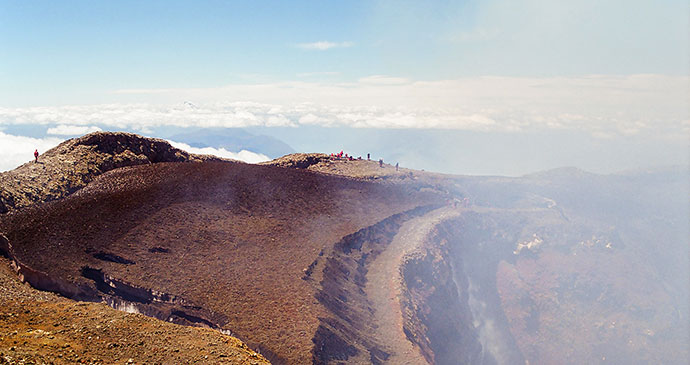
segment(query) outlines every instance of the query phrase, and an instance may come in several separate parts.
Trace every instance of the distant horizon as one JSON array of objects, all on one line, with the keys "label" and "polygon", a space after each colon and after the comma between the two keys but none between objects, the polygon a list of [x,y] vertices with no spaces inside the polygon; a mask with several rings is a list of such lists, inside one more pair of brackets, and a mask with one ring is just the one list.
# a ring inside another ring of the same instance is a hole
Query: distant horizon
[{"label": "distant horizon", "polygon": [[[561,170],[575,169],[585,173],[604,176],[611,175],[619,175],[676,170],[686,174],[690,174],[690,165],[681,163],[671,164],[652,164],[644,166],[629,167],[607,171],[598,171],[575,165],[554,166],[541,169],[537,169],[518,174],[490,173],[478,173],[436,170],[418,166],[413,166],[400,165],[403,167],[426,172],[463,176],[472,176],[518,178]],[[322,153],[327,154],[337,151],[319,150],[302,151],[298,150],[272,158],[246,150],[235,152],[229,151],[223,148],[205,147],[193,147],[188,144],[170,139],[163,136],[149,135],[144,135],[124,130],[104,130],[102,131],[89,131],[83,134],[70,136],[63,139],[57,138],[52,139],[51,143],[42,148],[36,148],[42,154],[54,148],[59,144],[68,140],[82,137],[88,134],[96,132],[120,132],[137,134],[143,137],[162,139],[170,143],[172,147],[181,149],[189,153],[210,155],[237,160],[248,163],[258,163],[275,159],[289,154],[310,153]],[[23,153],[14,155],[23,160],[10,160],[4,159],[0,164],[0,173],[10,171],[30,161],[34,158],[25,152],[29,150],[31,140],[39,140],[25,137]],[[381,156],[372,156],[372,159],[377,160]],[[384,159],[385,163],[396,164],[388,160]],[[4,134],[0,132],[0,138]]]},{"label": "distant horizon", "polygon": [[[161,137],[169,130],[239,128],[282,141],[298,151],[351,148],[358,153],[371,152],[407,166],[454,173],[517,176],[560,166],[573,166],[599,173],[651,166],[690,165],[690,2],[678,0],[655,3],[638,0],[559,2],[488,0],[457,0],[435,3],[389,0],[334,2],[293,1],[221,2],[212,1],[184,2],[17,2],[0,0],[0,136],[0,152],[6,169],[35,148],[43,149],[65,138],[97,130],[122,130]],[[269,153],[256,143],[251,151],[232,151],[208,144],[222,154],[256,160]]]}]

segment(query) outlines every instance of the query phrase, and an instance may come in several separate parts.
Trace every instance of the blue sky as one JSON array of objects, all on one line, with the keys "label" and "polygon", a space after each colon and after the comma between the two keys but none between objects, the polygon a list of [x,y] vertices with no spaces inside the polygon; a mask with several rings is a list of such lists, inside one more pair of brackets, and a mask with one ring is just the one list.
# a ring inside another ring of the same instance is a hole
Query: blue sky
[{"label": "blue sky", "polygon": [[[447,129],[500,133],[522,133],[570,130],[597,138],[617,138],[648,133],[661,142],[674,137],[680,147],[690,128],[688,113],[690,49],[690,4],[684,0],[640,1],[540,1],[534,0],[442,1],[116,1],[0,1],[0,130],[19,125],[62,126],[60,130],[127,129],[145,133],[166,124],[215,127],[318,126],[326,127]],[[184,109],[184,101],[192,102],[198,109]]]},{"label": "blue sky", "polygon": [[[0,1],[0,38],[3,105],[36,105],[42,101],[55,104],[81,102],[93,93],[105,93],[114,89],[209,87],[241,82],[247,83],[300,79],[315,79],[327,81],[350,81],[371,75],[388,75],[421,80],[433,80],[482,75],[531,76],[658,73],[663,74],[688,74],[688,1],[491,1],[443,1],[429,2],[395,1],[124,1],[110,2],[76,1]],[[321,41],[349,45],[323,50],[301,48],[296,45]]]}]

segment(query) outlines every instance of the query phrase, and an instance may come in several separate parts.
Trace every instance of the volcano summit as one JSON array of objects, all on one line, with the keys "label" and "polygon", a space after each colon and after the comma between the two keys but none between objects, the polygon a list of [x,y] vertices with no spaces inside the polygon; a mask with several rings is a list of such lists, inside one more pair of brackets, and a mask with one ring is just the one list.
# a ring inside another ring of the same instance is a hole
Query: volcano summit
[{"label": "volcano summit", "polygon": [[[260,166],[187,154],[160,141],[123,133],[96,133],[68,141],[46,153],[42,164],[29,163],[1,175],[3,214],[0,218],[0,250],[4,254],[0,320],[0,352],[14,359],[63,361],[49,353],[73,356],[64,344],[90,355],[89,361],[107,363],[129,352],[139,361],[158,362],[203,361],[209,362],[338,363],[500,363],[684,363],[688,360],[688,321],[686,265],[682,258],[688,246],[681,219],[688,211],[671,194],[684,188],[682,172],[662,171],[606,176],[589,174],[576,170],[560,170],[521,178],[461,177],[413,171],[364,160],[337,160],[321,154],[292,154]],[[93,317],[64,315],[83,305],[95,308],[108,324],[141,323],[127,335],[92,323]],[[63,342],[34,344],[38,324],[64,317],[54,325]],[[147,316],[120,313],[97,303]],[[74,328],[89,330],[89,336],[77,337]],[[32,286],[34,290],[17,284],[16,277]]]}]

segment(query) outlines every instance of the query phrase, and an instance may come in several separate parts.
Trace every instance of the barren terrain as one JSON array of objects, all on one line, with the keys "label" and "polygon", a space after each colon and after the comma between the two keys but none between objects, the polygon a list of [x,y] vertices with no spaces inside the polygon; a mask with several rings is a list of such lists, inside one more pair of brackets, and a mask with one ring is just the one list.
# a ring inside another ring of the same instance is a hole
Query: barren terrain
[{"label": "barren terrain", "polygon": [[197,362],[244,364],[257,364],[268,363],[265,359],[237,339],[209,329],[176,325],[138,314],[133,314],[115,310],[104,304],[72,301],[51,293],[38,291],[21,282],[10,269],[8,260],[0,257],[0,363],[84,363],[97,364],[130,363],[173,364]]},{"label": "barren terrain", "polygon": [[160,141],[120,133],[97,133],[66,142],[43,156],[42,164],[29,163],[0,176],[3,215],[0,219],[0,252],[8,258],[0,262],[0,362],[106,363],[119,362],[173,363],[204,362],[305,364],[386,363],[485,364],[526,363],[686,363],[688,336],[687,222],[688,210],[676,198],[688,195],[685,173],[667,170],[604,176],[567,168],[520,178],[450,176],[379,165],[378,161],[334,159],[324,154],[292,154],[258,166],[186,154]]},{"label": "barren terrain", "polygon": [[310,362],[319,320],[332,314],[315,298],[320,272],[308,280],[302,279],[310,265],[341,238],[393,215],[441,199],[432,193],[422,193],[403,187],[392,187],[311,172],[226,162],[162,163],[122,168],[101,175],[79,192],[60,201],[29,207],[6,216],[1,225],[9,241],[11,257],[21,264],[20,273],[34,285],[80,300],[106,301],[117,307],[133,306],[137,311],[177,323],[201,325],[231,331],[274,361],[296,363]]}]

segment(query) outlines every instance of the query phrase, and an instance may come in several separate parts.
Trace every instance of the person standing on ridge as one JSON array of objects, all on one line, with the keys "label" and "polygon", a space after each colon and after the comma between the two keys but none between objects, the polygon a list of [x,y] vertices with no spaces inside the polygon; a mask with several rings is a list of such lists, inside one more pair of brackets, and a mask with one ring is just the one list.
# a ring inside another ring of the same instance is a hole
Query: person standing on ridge
[{"label": "person standing on ridge", "polygon": [[395,167],[397,172],[399,169],[399,163],[396,162],[396,163]]},{"label": "person standing on ridge", "polygon": [[35,159],[35,163],[39,162],[38,161],[39,151],[38,153],[37,149],[35,149],[34,154]]}]

